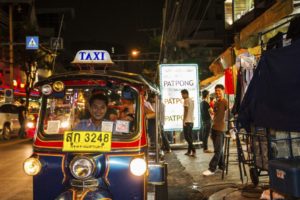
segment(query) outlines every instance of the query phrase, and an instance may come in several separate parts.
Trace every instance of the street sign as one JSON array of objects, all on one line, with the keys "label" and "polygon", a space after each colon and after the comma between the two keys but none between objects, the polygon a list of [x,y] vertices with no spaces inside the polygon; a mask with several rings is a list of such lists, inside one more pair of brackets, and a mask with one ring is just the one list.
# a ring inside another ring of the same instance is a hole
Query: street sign
[{"label": "street sign", "polygon": [[13,101],[13,89],[5,89],[4,91],[4,95],[5,103],[12,103]]},{"label": "street sign", "polygon": [[59,37],[53,37],[50,39],[50,43],[51,49],[55,50],[55,49],[59,50],[63,49],[63,38]]},{"label": "street sign", "polygon": [[26,36],[26,49],[29,50],[37,50],[39,46],[39,37],[37,36]]}]

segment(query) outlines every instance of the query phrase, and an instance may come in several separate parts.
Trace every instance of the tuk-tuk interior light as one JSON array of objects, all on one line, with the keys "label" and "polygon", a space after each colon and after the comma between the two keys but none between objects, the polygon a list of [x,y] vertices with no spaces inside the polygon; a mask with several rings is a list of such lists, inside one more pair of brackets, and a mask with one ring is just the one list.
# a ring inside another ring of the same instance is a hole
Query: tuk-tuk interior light
[{"label": "tuk-tuk interior light", "polygon": [[90,158],[82,156],[78,156],[80,157],[75,157],[72,161],[70,165],[70,170],[73,176],[77,179],[84,180],[90,178],[95,170],[95,163]]},{"label": "tuk-tuk interior light", "polygon": [[69,122],[67,121],[63,121],[61,124],[61,128],[65,128],[69,127]]},{"label": "tuk-tuk interior light", "polygon": [[130,170],[133,175],[137,176],[141,176],[145,173],[147,169],[147,165],[145,160],[141,158],[136,158],[132,160],[130,164]]},{"label": "tuk-tuk interior light", "polygon": [[37,175],[41,170],[42,166],[39,160],[39,159],[32,157],[29,158],[24,161],[23,167],[26,174],[32,176]]},{"label": "tuk-tuk interior light", "polygon": [[52,87],[49,85],[43,85],[41,91],[42,89],[42,93],[45,95],[50,95],[52,92]]}]

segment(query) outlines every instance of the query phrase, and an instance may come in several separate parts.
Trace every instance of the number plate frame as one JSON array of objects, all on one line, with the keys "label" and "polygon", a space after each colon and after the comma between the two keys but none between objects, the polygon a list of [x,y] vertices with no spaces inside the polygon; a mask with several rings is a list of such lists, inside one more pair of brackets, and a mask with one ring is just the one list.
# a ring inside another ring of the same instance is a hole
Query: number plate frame
[{"label": "number plate frame", "polygon": [[67,152],[107,152],[111,151],[112,132],[87,131],[65,131],[64,134],[63,143],[63,147],[62,151]]}]

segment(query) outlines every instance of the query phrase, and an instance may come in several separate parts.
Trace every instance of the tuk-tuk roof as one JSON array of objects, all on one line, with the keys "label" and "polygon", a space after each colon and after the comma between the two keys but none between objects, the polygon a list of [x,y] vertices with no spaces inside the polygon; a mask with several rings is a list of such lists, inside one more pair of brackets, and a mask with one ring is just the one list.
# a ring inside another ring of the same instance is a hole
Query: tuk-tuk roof
[{"label": "tuk-tuk roof", "polygon": [[157,86],[152,83],[146,79],[142,76],[138,74],[125,72],[109,70],[104,70],[96,71],[98,70],[93,71],[90,70],[86,71],[74,71],[67,73],[57,74],[53,75],[46,79],[38,82],[34,86],[39,86],[56,81],[70,80],[87,79],[92,79],[103,78],[115,80],[120,80],[125,82],[137,84],[141,84],[148,87],[151,91],[157,93],[155,94],[159,94],[160,92]]}]

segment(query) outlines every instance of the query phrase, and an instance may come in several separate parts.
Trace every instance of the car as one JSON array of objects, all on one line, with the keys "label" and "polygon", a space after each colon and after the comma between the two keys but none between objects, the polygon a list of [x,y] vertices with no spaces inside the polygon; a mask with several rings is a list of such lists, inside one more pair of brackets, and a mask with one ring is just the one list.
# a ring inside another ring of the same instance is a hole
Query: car
[{"label": "car", "polygon": [[9,140],[11,137],[18,136],[19,131],[21,127],[19,120],[19,111],[18,106],[17,106],[13,104],[2,104],[0,107],[0,137],[4,140]]}]

